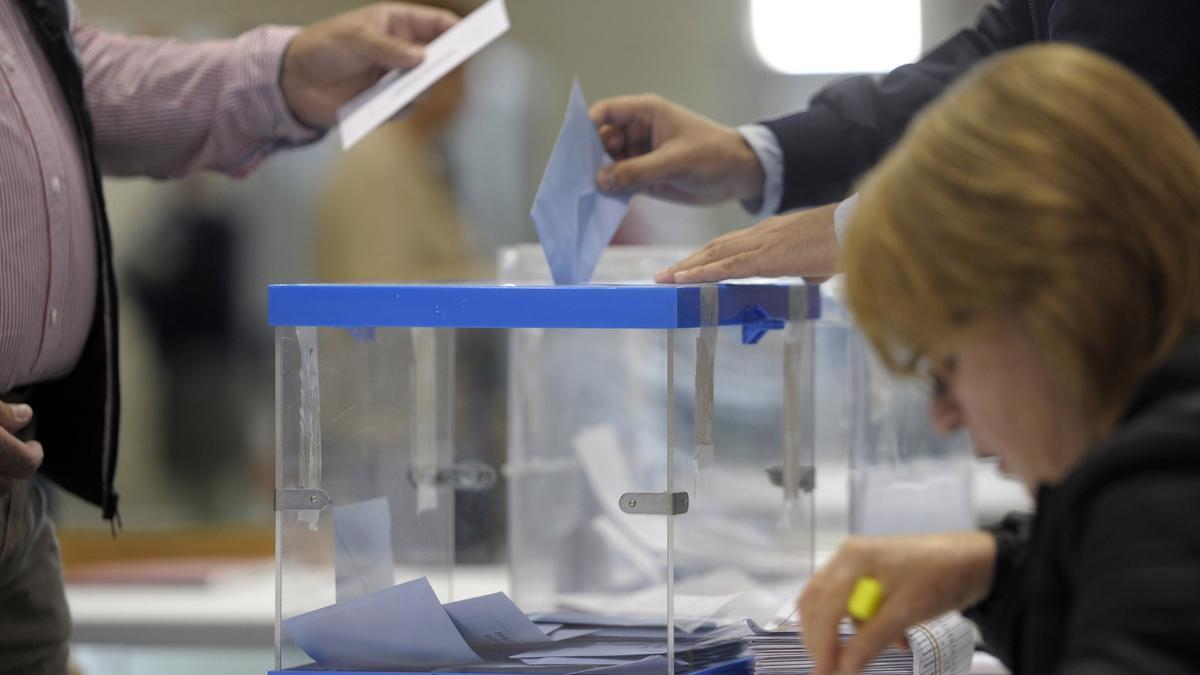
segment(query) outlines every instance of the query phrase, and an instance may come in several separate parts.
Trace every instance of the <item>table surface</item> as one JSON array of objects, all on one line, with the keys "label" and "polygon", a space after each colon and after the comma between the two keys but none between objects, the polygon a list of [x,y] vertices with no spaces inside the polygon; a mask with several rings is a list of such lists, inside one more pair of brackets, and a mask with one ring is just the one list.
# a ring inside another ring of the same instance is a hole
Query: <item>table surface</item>
[{"label": "table surface", "polygon": [[[74,621],[73,641],[82,644],[106,644],[148,647],[268,647],[274,643],[274,564],[265,562],[260,565],[243,567],[235,574],[223,575],[206,583],[182,585],[94,584],[68,584],[67,595]],[[501,567],[462,567],[456,573],[455,586],[458,597],[469,597],[495,592],[505,577]],[[977,652],[971,673],[979,675],[1002,675],[1008,672],[993,657]]]},{"label": "table surface", "polygon": [[[273,561],[239,566],[204,583],[186,584],[112,584],[92,583],[67,585],[67,596],[74,622],[73,642],[83,644],[158,647],[269,647],[274,644],[275,571]],[[1027,505],[1028,499],[1013,483],[999,479],[992,468],[981,466],[976,468],[974,496],[976,512],[993,517],[1005,511]],[[455,573],[455,597],[471,597],[507,589],[507,577],[501,566],[461,566]],[[997,661],[984,654],[977,654],[972,672],[981,675],[1003,674],[1007,672]],[[842,494],[818,495],[820,501],[830,500],[844,505],[846,496]],[[817,546],[832,547],[837,541],[820,541]],[[831,504],[818,504],[818,511],[828,511]]]}]

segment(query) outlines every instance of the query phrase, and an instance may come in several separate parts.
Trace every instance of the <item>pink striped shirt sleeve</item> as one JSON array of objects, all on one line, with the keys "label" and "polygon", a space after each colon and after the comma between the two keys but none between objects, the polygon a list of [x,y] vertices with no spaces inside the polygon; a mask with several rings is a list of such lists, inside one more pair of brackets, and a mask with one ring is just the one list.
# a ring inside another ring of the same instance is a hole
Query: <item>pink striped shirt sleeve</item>
[{"label": "pink striped shirt sleeve", "polygon": [[[0,392],[64,375],[75,365],[86,338],[95,309],[97,260],[87,171],[71,113],[54,73],[18,3],[0,0]],[[87,101],[95,125],[97,155],[106,174],[170,178],[209,169],[237,176],[247,174],[274,150],[315,140],[320,134],[299,124],[291,115],[278,84],[284,51],[298,29],[266,26],[233,39],[189,44],[176,40],[115,35],[79,22],[73,30],[83,68]]]},{"label": "pink striped shirt sleeve", "polygon": [[74,33],[84,67],[86,97],[95,127],[97,153],[104,173],[112,175],[144,175],[159,178],[177,177],[207,169],[243,177],[276,149],[315,140],[321,134],[300,124],[289,111],[278,82],[286,45],[300,29],[265,25],[233,39],[187,43],[174,39],[119,35],[79,22]]}]

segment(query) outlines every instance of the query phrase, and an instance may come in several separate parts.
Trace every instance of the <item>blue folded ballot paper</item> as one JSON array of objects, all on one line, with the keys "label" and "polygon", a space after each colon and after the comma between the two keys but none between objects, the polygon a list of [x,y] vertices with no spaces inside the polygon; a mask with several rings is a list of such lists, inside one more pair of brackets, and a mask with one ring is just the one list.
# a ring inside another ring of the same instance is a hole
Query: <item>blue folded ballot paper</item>
[{"label": "blue folded ballot paper", "polygon": [[[664,620],[575,613],[554,614],[563,621],[536,621],[527,615],[502,592],[442,604],[425,577],[361,595],[283,620],[283,631],[315,662],[298,670],[325,673],[373,672],[381,674],[448,672],[482,675],[508,672],[591,675],[667,675],[671,651]],[[747,632],[743,626],[705,623],[689,633],[676,631],[674,656],[678,673],[750,673],[749,662],[744,659],[743,638]],[[369,501],[364,510],[376,509]]]},{"label": "blue folded ballot paper", "polygon": [[554,280],[555,284],[582,284],[590,280],[601,256],[628,210],[630,195],[613,195],[599,191],[595,183],[597,170],[612,163],[588,114],[587,107],[579,82],[574,80],[563,125],[551,155],[534,201],[531,214]]}]

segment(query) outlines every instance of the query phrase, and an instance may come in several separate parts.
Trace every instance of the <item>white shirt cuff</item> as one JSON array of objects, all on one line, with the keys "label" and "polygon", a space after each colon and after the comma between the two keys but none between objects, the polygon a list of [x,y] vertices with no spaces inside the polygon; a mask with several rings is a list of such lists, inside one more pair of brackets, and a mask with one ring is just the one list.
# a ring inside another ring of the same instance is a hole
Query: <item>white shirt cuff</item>
[{"label": "white shirt cuff", "polygon": [[855,193],[840,203],[835,209],[833,217],[836,237],[837,241],[840,245],[844,239],[845,231],[849,225],[852,218],[858,202],[859,194]]},{"label": "white shirt cuff", "polygon": [[742,201],[743,208],[759,219],[774,215],[778,211],[783,195],[783,151],[775,135],[765,125],[757,124],[739,126],[737,130],[756,155],[763,169],[765,177],[762,201],[756,202]]}]

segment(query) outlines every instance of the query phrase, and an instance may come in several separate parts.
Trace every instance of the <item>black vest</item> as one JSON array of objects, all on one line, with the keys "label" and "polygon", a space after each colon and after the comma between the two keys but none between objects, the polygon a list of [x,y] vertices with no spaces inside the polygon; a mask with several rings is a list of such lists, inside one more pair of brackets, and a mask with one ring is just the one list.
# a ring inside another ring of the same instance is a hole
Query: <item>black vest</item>
[{"label": "black vest", "polygon": [[18,0],[54,71],[71,112],[87,165],[97,248],[99,276],[94,320],[81,357],[73,371],[61,380],[35,385],[28,401],[34,409],[38,440],[44,445],[45,457],[40,471],[64,489],[102,508],[104,519],[113,519],[117,511],[117,496],[113,489],[116,462],[119,397],[117,373],[117,311],[110,234],[106,216],[99,167],[96,159],[92,123],[86,107],[81,66],[70,34],[68,0]]}]

